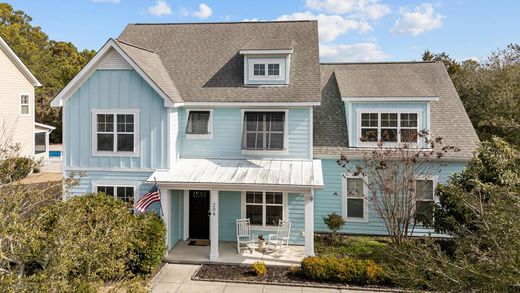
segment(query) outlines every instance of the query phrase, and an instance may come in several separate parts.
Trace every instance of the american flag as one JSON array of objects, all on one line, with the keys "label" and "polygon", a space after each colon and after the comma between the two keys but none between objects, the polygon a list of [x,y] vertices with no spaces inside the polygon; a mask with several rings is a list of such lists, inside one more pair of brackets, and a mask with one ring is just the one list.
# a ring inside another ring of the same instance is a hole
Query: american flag
[{"label": "american flag", "polygon": [[157,184],[153,184],[155,185],[145,194],[134,204],[134,208],[138,211],[142,213],[146,211],[146,210],[152,203],[156,202],[160,202],[160,192],[158,187]]}]

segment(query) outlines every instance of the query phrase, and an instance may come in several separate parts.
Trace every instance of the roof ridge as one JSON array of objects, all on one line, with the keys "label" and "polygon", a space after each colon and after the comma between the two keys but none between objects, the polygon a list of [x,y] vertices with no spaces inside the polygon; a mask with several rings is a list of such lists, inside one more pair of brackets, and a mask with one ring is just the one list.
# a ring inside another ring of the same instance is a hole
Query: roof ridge
[{"label": "roof ridge", "polygon": [[438,61],[383,61],[379,62],[320,62],[320,65],[350,65],[365,64],[369,65],[374,64],[423,64],[438,63]]},{"label": "roof ridge", "polygon": [[221,22],[197,22],[175,23],[130,23],[127,25],[203,25],[224,24],[254,24],[275,23],[287,23],[308,22],[317,22],[317,20],[263,20],[261,21],[243,21]]},{"label": "roof ridge", "polygon": [[150,52],[155,54],[156,53],[152,50],[142,47],[129,43],[125,41],[119,40],[121,39],[117,39],[115,40],[126,45],[137,48],[143,50]]}]

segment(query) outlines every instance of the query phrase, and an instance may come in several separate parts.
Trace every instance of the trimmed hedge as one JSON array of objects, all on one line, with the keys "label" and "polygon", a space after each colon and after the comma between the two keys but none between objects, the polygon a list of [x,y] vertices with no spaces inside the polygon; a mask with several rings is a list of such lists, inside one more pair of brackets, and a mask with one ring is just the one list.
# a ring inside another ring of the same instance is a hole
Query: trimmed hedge
[{"label": "trimmed hedge", "polygon": [[383,271],[381,267],[371,260],[364,260],[346,257],[342,258],[338,258],[331,256],[327,256],[325,257],[308,257],[302,260],[300,269],[300,273],[305,277],[311,280],[324,282],[341,283],[345,283],[355,285],[372,285],[381,283],[384,279],[383,275]]}]

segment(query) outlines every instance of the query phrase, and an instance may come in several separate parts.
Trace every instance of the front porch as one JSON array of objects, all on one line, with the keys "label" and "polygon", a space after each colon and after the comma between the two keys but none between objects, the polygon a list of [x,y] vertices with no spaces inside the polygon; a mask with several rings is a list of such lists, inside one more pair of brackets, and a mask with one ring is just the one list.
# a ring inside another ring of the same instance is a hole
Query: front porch
[{"label": "front porch", "polygon": [[274,265],[287,266],[298,265],[305,256],[305,248],[301,245],[290,245],[284,253],[273,251],[260,252],[256,249],[252,251],[246,249],[237,254],[236,243],[232,242],[219,242],[219,258],[214,261],[210,261],[210,246],[192,246],[188,245],[190,241],[181,240],[177,242],[175,246],[171,249],[165,259],[166,262],[171,263],[196,264],[210,263],[235,264],[240,264],[249,265],[258,261],[262,261],[269,265]]},{"label": "front porch", "polygon": [[[170,251],[166,258],[167,261],[178,262],[203,263],[208,261],[226,263],[251,263],[260,260],[273,264],[284,265],[296,264],[305,256],[314,256],[314,189],[322,187],[321,163],[317,161],[278,161],[182,159],[178,161],[174,169],[157,171],[149,177],[148,182],[156,182],[160,185],[162,210],[167,230],[167,244]],[[255,240],[260,235],[276,234],[279,221],[290,222],[290,232],[288,242],[291,246],[284,254],[276,253],[242,252],[237,254],[236,247],[237,235],[236,219],[247,219],[251,220],[250,233]],[[187,245],[187,240],[205,240],[209,240],[208,246],[197,247]]]}]

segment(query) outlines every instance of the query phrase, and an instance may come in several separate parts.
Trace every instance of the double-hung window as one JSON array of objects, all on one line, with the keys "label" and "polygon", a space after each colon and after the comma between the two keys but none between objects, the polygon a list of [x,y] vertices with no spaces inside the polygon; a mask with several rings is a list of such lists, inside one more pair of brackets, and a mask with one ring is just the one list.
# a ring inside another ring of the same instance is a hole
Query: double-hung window
[{"label": "double-hung window", "polygon": [[368,220],[368,206],[367,195],[368,189],[364,177],[346,175],[343,179],[344,187],[343,185],[344,195],[344,200],[343,217],[349,221],[355,221],[362,222]]},{"label": "double-hung window", "polygon": [[244,112],[243,139],[242,148],[246,150],[276,150],[280,151],[285,149],[285,126],[286,112],[248,112]]},{"label": "double-hung window", "polygon": [[416,143],[417,141],[419,129],[419,113],[397,112],[383,112],[362,112],[360,115],[360,131],[359,129],[361,144],[372,144],[381,141],[385,143]]},{"label": "double-hung window", "polygon": [[102,186],[101,185],[96,187],[96,192],[99,193],[104,193],[105,195],[114,197],[130,204],[134,203],[135,186],[111,186],[113,185],[107,186],[106,185]]},{"label": "double-hung window", "polygon": [[23,115],[28,115],[30,111],[30,105],[29,107],[30,99],[28,94],[21,94],[20,97],[20,113]]},{"label": "double-hung window", "polygon": [[186,126],[186,133],[188,138],[210,138],[212,131],[212,118],[211,116],[213,111],[209,110],[188,110],[188,120]]},{"label": "double-hung window", "polygon": [[436,200],[435,195],[435,190],[434,181],[431,179],[417,179],[416,182],[416,199],[417,197],[415,209],[416,209],[416,214],[421,218],[426,219],[429,221],[433,220],[433,209]]},{"label": "double-hung window", "polygon": [[245,194],[245,217],[250,219],[251,225],[260,226],[277,226],[280,220],[284,220],[284,194],[281,192],[271,192],[251,191],[247,191]]},{"label": "double-hung window", "polygon": [[138,129],[138,116],[136,111],[122,111],[117,113],[105,112],[93,112],[93,118],[95,122],[93,126],[95,130],[93,141],[94,154],[106,154],[125,155],[137,153],[137,143],[138,139],[137,135]]}]

